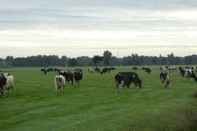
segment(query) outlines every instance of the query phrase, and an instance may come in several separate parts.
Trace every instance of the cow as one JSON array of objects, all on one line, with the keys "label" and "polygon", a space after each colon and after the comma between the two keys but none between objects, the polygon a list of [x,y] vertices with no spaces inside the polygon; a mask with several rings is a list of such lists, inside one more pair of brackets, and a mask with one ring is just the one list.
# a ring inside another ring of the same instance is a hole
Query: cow
[{"label": "cow", "polygon": [[100,73],[102,74],[109,73],[113,70],[115,70],[115,68],[113,67],[106,67],[108,68],[103,68]]},{"label": "cow", "polygon": [[54,79],[54,83],[55,89],[57,93],[58,96],[58,92],[59,90],[61,94],[64,94],[65,80],[64,76],[60,75],[56,75]]},{"label": "cow", "polygon": [[83,72],[81,71],[75,71],[74,74],[74,78],[75,82],[79,85],[80,80],[84,79],[83,78]]},{"label": "cow", "polygon": [[54,68],[54,72],[60,72],[61,70],[62,69],[56,68]]},{"label": "cow", "polygon": [[141,69],[144,70],[146,73],[151,74],[152,70],[150,68],[144,67]]},{"label": "cow", "polygon": [[184,76],[190,78],[188,77],[192,77],[193,69],[191,68],[185,68],[185,72]]},{"label": "cow", "polygon": [[138,67],[132,67],[133,70],[138,70]]},{"label": "cow", "polygon": [[14,80],[14,76],[8,73],[4,73],[4,75],[6,79],[6,83],[5,88],[8,92],[8,94],[10,89],[14,89],[15,84]]},{"label": "cow", "polygon": [[54,70],[54,68],[47,68],[46,71],[49,72],[53,72]]},{"label": "cow", "polygon": [[7,80],[3,73],[1,73],[0,76],[0,94],[1,96],[4,95],[5,91],[5,87],[7,82]]},{"label": "cow", "polygon": [[46,76],[48,72],[46,68],[42,68],[41,71],[42,72],[43,72]]},{"label": "cow", "polygon": [[168,72],[161,72],[160,75],[160,79],[162,83],[162,85],[163,83],[165,88],[169,87],[170,83],[170,79],[169,74]]},{"label": "cow", "polygon": [[103,74],[112,72],[111,71],[111,69],[109,68],[103,68],[100,73]]},{"label": "cow", "polygon": [[96,71],[92,68],[88,68],[88,72],[90,73],[94,73]]},{"label": "cow", "polygon": [[135,86],[141,88],[142,88],[142,81],[139,77],[137,73],[133,72],[119,72],[115,77],[116,86],[117,88],[121,88],[126,86],[128,88],[130,87],[131,83],[134,83]]},{"label": "cow", "polygon": [[182,68],[184,67],[179,67],[179,69],[181,76],[189,78],[192,78],[192,76],[194,72],[195,71],[193,67],[191,67],[185,66],[187,67]]},{"label": "cow", "polygon": [[59,71],[59,75],[65,76],[64,77],[65,79],[69,84],[70,82],[72,86],[74,83],[74,74],[70,71]]},{"label": "cow", "polygon": [[183,67],[179,67],[179,70],[182,77],[186,76],[185,75],[185,71]]}]

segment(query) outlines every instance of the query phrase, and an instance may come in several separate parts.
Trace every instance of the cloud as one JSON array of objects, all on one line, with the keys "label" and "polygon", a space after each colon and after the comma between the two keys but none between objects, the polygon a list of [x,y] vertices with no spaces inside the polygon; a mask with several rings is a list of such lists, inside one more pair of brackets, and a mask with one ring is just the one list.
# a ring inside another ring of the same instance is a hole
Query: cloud
[{"label": "cloud", "polygon": [[[168,47],[177,46],[183,47],[189,45],[196,46],[197,22],[197,17],[195,17],[197,13],[197,1],[193,0],[144,0],[112,0],[108,1],[104,0],[61,0],[57,1],[51,0],[42,1],[38,0],[5,0],[0,0],[1,3],[0,8],[0,46],[5,48],[7,47],[11,48],[16,47],[19,49],[20,47],[27,48],[29,54],[38,53],[36,50],[40,47],[49,49],[44,53],[52,53],[50,47],[57,47],[60,51],[62,46],[68,49],[74,48],[79,50],[79,48],[86,47],[86,52],[89,49],[96,49],[100,50],[105,48],[118,49],[136,46],[144,46],[148,49],[143,51],[147,53],[150,47],[167,45]],[[185,48],[178,48],[176,52],[181,52]],[[16,56],[20,52],[13,52]],[[140,52],[144,50],[141,48],[141,50],[135,50]],[[93,53],[90,50],[88,54]],[[83,50],[80,54],[84,54]],[[169,50],[162,50],[163,52]],[[184,53],[188,53],[186,50]],[[160,52],[155,52],[156,54]]]}]

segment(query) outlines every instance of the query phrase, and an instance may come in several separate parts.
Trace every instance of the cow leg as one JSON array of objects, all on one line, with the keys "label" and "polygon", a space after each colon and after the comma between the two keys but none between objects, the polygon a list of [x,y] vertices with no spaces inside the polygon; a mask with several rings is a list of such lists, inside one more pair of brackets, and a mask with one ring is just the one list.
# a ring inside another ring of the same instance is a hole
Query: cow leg
[{"label": "cow leg", "polygon": [[80,85],[80,82],[78,81],[76,81],[77,87],[81,86]]},{"label": "cow leg", "polygon": [[120,85],[119,83],[119,88],[123,88],[123,87],[125,83],[124,81],[121,81]]},{"label": "cow leg", "polygon": [[170,82],[171,81],[167,80],[165,86],[165,88],[168,88],[170,84]]},{"label": "cow leg", "polygon": [[73,78],[71,81],[71,85],[73,86],[74,82],[73,83]]},{"label": "cow leg", "polygon": [[61,90],[63,96],[64,94],[64,87],[62,85]]},{"label": "cow leg", "polygon": [[119,82],[116,81],[116,88],[119,88]]},{"label": "cow leg", "polygon": [[131,83],[128,83],[126,84],[127,88],[130,88]]},{"label": "cow leg", "polygon": [[3,96],[4,95],[3,91],[4,92],[2,88],[0,90],[0,96]]}]

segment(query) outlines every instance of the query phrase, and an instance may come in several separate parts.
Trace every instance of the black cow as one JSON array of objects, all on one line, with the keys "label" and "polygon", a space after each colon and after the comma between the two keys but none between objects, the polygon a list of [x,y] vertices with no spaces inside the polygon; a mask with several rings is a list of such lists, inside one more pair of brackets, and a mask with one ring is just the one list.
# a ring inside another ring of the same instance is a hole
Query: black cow
[{"label": "black cow", "polygon": [[46,68],[42,68],[41,71],[42,72],[43,72],[46,76],[48,72]]},{"label": "black cow", "polygon": [[102,74],[109,73],[113,70],[115,70],[115,68],[113,67],[105,67],[107,68],[103,68],[100,73]]},{"label": "black cow", "polygon": [[179,70],[182,77],[186,76],[185,75],[185,69],[184,71],[183,67],[179,67]]},{"label": "black cow", "polygon": [[119,72],[115,77],[116,84],[117,88],[124,87],[126,86],[128,88],[130,87],[131,83],[135,83],[133,84],[137,87],[138,86],[140,88],[142,88],[142,81],[139,77],[137,73],[133,72]]},{"label": "black cow", "polygon": [[74,74],[70,71],[59,71],[59,75],[63,75],[65,78],[65,79],[67,82],[72,84],[73,86],[74,80]]},{"label": "black cow", "polygon": [[138,67],[132,67],[133,70],[138,70]]},{"label": "black cow", "polygon": [[49,68],[45,70],[47,70],[47,72],[53,72],[54,70],[54,68]]},{"label": "black cow", "polygon": [[170,80],[169,75],[167,72],[161,72],[160,75],[160,79],[163,85],[164,84],[166,85],[163,87],[167,88],[170,84]]},{"label": "black cow", "polygon": [[141,69],[143,70],[147,73],[150,74],[152,71],[150,68],[144,67]]},{"label": "black cow", "polygon": [[79,85],[80,80],[84,79],[83,78],[83,72],[81,71],[75,71],[74,74],[74,78],[75,82]]},{"label": "black cow", "polygon": [[5,75],[1,73],[0,76],[0,95],[4,95],[5,90],[5,86],[7,82],[7,80],[5,76],[3,76]]}]

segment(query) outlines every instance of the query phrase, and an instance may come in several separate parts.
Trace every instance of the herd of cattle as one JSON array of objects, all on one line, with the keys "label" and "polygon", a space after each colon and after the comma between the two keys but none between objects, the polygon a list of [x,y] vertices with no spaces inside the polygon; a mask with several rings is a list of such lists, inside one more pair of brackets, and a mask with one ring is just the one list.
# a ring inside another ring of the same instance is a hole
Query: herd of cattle
[{"label": "herd of cattle", "polygon": [[[71,85],[75,85],[79,86],[80,82],[83,78],[83,70],[79,68],[78,68],[71,70],[67,70],[56,68],[42,68],[41,71],[42,72],[46,75],[50,72],[56,72],[56,74],[54,78],[54,82],[56,91],[61,93],[62,94],[67,83]],[[175,71],[179,71],[181,76],[184,77],[191,78],[197,81],[197,74],[196,76],[197,71],[197,67],[188,67],[190,66],[176,68],[178,67],[174,66],[164,66],[160,67],[160,73],[159,78],[166,89],[171,83],[171,74]],[[136,72],[139,68],[137,67],[133,67],[132,70],[134,71],[130,72],[120,72],[116,74],[114,78],[116,85],[118,89],[126,87],[129,88],[131,84],[135,84],[134,85],[139,88],[142,88],[142,80]],[[0,96],[2,96],[6,94],[9,94],[9,91],[14,88],[15,83],[14,82],[14,76],[9,73],[0,73]],[[117,69],[113,67],[101,68],[95,67],[97,68],[88,68],[88,72],[91,73],[98,73],[102,75],[106,73],[110,73],[112,71]],[[142,67],[141,69],[147,73],[151,75],[152,69],[148,67]]]}]

